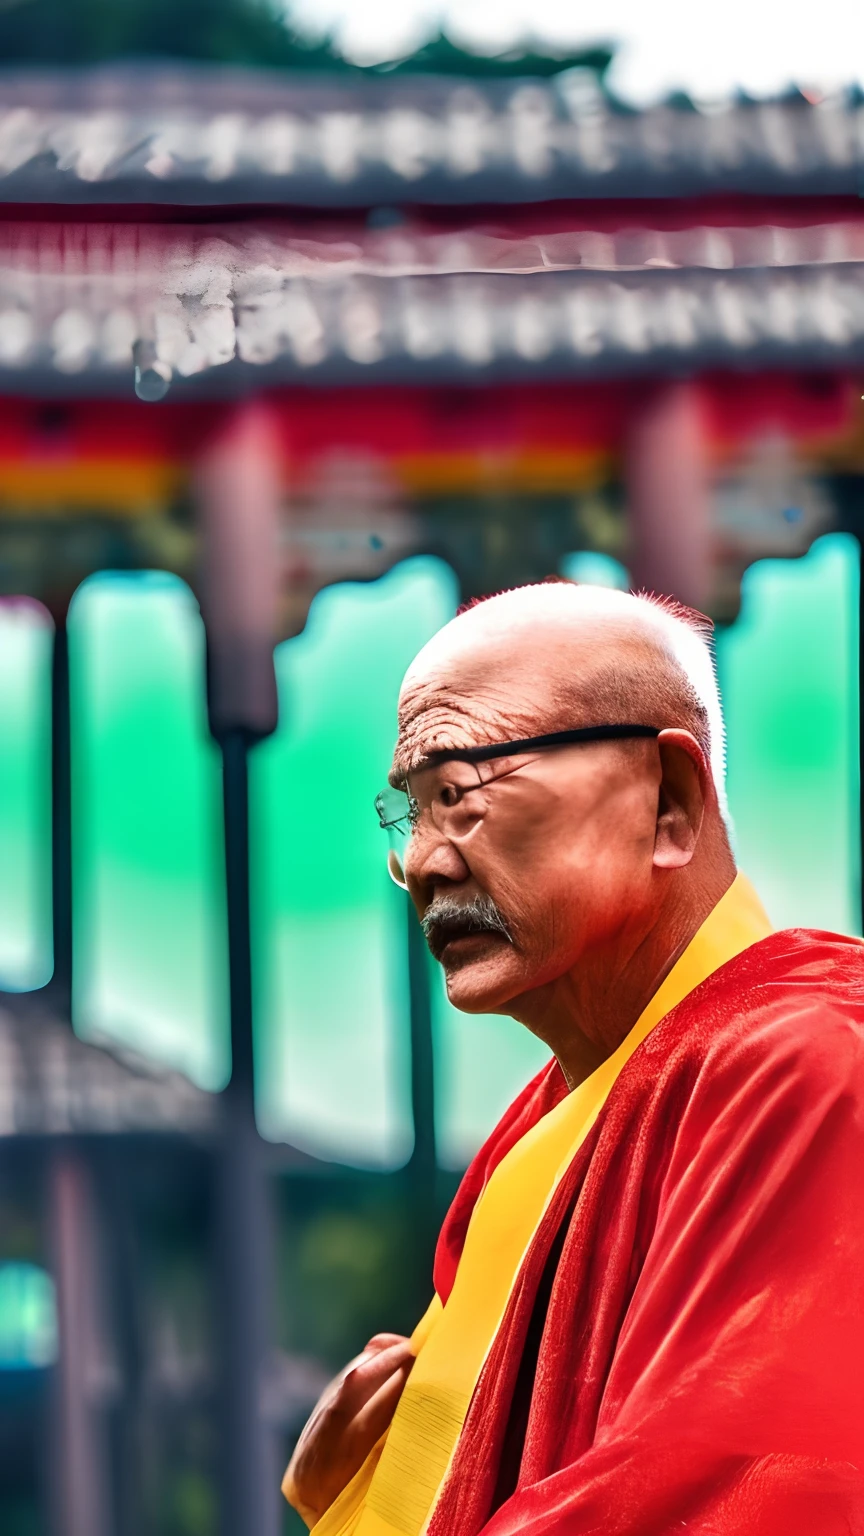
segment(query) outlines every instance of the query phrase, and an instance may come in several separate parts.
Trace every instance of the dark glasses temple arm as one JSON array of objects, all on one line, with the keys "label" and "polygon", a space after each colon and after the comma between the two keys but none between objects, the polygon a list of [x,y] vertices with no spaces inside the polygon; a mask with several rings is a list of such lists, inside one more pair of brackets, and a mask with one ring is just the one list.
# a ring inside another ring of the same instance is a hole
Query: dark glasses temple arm
[{"label": "dark glasses temple arm", "polygon": [[425,767],[452,760],[471,762],[485,761],[542,748],[574,743],[634,738],[657,738],[661,728],[643,724],[623,723],[571,729],[519,740],[472,748],[448,750],[432,753],[423,765]]}]

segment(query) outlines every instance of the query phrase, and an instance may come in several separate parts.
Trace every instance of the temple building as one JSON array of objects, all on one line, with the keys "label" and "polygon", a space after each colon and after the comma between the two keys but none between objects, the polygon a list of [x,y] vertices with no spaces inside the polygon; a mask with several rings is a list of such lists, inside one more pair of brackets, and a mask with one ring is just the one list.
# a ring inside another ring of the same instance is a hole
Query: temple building
[{"label": "temple building", "polygon": [[[602,56],[567,61],[515,60],[473,74],[454,54],[448,69],[284,73],[157,64],[0,75],[0,981],[0,1467],[24,1510],[46,1445],[57,1469],[39,1529],[60,1536],[215,1536],[219,1506],[230,1530],[276,1536],[279,1461],[330,1368],[379,1327],[409,1328],[425,1296],[430,1235],[456,1175],[544,1052],[511,1021],[456,1016],[387,875],[371,802],[387,771],[398,682],[413,653],[466,599],[553,574],[670,594],[712,616],[728,722],[729,794],[739,853],[776,922],[861,931],[859,576],[864,520],[864,103],[856,94],[627,109],[605,89]],[[409,1234],[417,1273],[396,1273]]]}]

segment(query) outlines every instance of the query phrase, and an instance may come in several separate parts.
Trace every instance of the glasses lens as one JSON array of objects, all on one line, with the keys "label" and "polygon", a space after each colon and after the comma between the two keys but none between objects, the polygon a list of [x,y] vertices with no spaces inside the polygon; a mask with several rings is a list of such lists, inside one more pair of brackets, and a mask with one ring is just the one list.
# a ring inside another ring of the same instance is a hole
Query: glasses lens
[{"label": "glasses lens", "polygon": [[388,851],[387,865],[388,873],[395,884],[404,890],[408,889],[407,883],[398,849],[392,848]]},{"label": "glasses lens", "polygon": [[407,888],[404,872],[405,852],[412,832],[427,821],[446,837],[464,837],[485,813],[487,794],[477,766],[450,759],[446,763],[412,773],[406,790],[387,787],[376,796],[375,804],[380,827],[387,831],[390,848],[387,867],[395,883]]},{"label": "glasses lens", "polygon": [[381,828],[390,832],[391,829],[404,836],[410,832],[409,811],[409,798],[405,791],[387,786],[375,797],[375,808]]},{"label": "glasses lens", "polygon": [[404,791],[388,786],[376,796],[375,805],[380,827],[387,832],[389,847],[387,865],[389,874],[398,886],[407,888],[402,863],[406,842],[411,830],[408,795]]}]

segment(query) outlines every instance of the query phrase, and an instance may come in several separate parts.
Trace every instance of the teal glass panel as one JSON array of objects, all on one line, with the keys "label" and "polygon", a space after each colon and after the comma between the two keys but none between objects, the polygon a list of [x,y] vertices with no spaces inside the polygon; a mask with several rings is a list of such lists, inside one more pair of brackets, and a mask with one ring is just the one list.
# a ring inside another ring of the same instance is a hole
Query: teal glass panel
[{"label": "teal glass panel", "polygon": [[230,1074],[220,777],[218,753],[209,736],[206,723],[204,631],[196,601],[181,579],[162,573],[105,573],[89,578],[74,596],[69,615],[73,798],[73,1018],[79,1035],[129,1046],[183,1072],[205,1089],[220,1089]]},{"label": "teal glass panel", "polygon": [[465,1014],[455,1009],[448,1001],[442,968],[434,966],[432,1001],[435,1079],[435,1128],[437,1160],[442,1167],[462,1171],[494,1127],[504,1110],[550,1057],[550,1049],[516,1021],[507,1016]]},{"label": "teal glass panel", "polygon": [[44,1269],[27,1262],[0,1262],[0,1370],[45,1368],[55,1362],[57,1355],[57,1329],[56,1300],[53,1279]]},{"label": "teal glass panel", "polygon": [[732,628],[718,635],[718,665],[728,733],[728,791],[739,863],[756,885],[776,926],[800,925],[860,933],[860,839],[858,769],[858,613],[859,551],[857,541],[839,532],[821,538],[801,560],[761,560],[744,573],[741,616]]},{"label": "teal glass panel", "polygon": [[610,555],[595,551],[576,551],[564,555],[559,564],[559,573],[570,580],[583,584],[623,590],[628,590],[630,584],[628,571],[622,563]]},{"label": "teal glass panel", "polygon": [[428,556],[405,561],[378,581],[331,586],[315,597],[304,632],[277,649],[281,723],[275,736],[254,750],[250,783],[256,1002],[256,1086],[258,1125],[266,1138],[285,1141],[319,1156],[361,1166],[394,1167],[406,1161],[413,1144],[410,1098],[410,1049],[404,898],[386,872],[387,843],[374,814],[374,797],[385,781],[394,742],[399,685],[409,662],[431,634],[452,617],[457,601],[455,580],[447,565]]},{"label": "teal glass panel", "polygon": [[53,969],[51,873],[51,685],[53,625],[47,610],[29,599],[0,600],[0,869],[0,990],[26,991],[47,984]]}]

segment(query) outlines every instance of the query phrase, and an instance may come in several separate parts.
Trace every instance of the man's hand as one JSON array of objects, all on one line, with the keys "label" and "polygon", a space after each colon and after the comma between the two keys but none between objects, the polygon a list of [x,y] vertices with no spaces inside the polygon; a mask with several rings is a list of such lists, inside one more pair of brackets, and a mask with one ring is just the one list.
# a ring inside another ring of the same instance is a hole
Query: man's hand
[{"label": "man's hand", "polygon": [[311,1528],[347,1485],[389,1425],[415,1358],[408,1339],[399,1335],[382,1333],[372,1337],[362,1352],[326,1388],[302,1432],[283,1480],[282,1490],[286,1498]]}]

